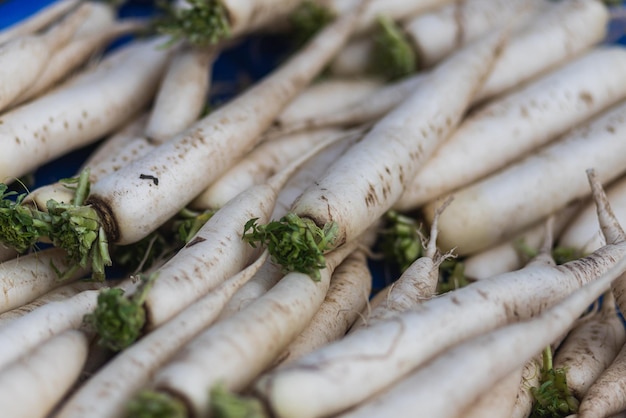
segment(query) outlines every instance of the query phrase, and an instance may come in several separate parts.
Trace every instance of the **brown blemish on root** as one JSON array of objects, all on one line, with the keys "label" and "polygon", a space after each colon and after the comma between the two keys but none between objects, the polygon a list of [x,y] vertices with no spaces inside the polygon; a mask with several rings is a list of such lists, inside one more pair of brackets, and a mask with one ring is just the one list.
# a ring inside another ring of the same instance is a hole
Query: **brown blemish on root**
[{"label": "brown blemish on root", "polygon": [[146,180],[152,180],[155,186],[158,186],[159,182],[159,178],[151,175],[144,174],[140,174],[139,177],[139,179]]},{"label": "brown blemish on root", "polygon": [[591,106],[593,103],[593,96],[587,91],[581,91],[579,94],[579,99],[584,102],[587,106]]},{"label": "brown blemish on root", "polygon": [[196,237],[188,243],[185,247],[185,248],[189,248],[193,246],[202,242],[206,241],[206,239],[201,237]]}]

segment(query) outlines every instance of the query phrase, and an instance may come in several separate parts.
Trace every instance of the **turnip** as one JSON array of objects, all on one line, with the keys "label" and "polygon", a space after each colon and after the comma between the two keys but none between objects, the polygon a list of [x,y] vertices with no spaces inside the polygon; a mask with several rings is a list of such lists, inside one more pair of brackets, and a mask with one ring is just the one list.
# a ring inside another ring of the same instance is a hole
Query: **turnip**
[{"label": "turnip", "polygon": [[[510,94],[491,102],[467,117],[455,132],[434,154],[408,183],[407,189],[395,206],[399,210],[405,211],[417,208],[438,197],[483,178],[567,131],[572,127],[583,122],[626,97],[626,49],[617,46],[597,49]],[[480,160],[481,164],[471,163]]]},{"label": "turnip", "polygon": [[[473,45],[454,55],[431,73],[428,78],[408,99],[377,123],[367,135],[333,163],[324,176],[301,194],[292,207],[290,214],[278,221],[264,226],[252,225],[251,240],[271,244],[270,253],[284,266],[293,265],[296,270],[310,274],[318,268],[323,252],[339,246],[357,236],[390,208],[403,192],[405,183],[427,159],[438,145],[452,132],[466,110],[473,95],[487,74],[503,42],[501,32]],[[300,256],[301,249],[289,242],[288,236],[294,226],[304,226],[312,231],[312,235],[318,237],[317,245],[309,245],[307,258]],[[314,262],[307,266],[306,260]]]},{"label": "turnip", "polygon": [[[558,266],[544,255],[523,269],[483,280],[421,303],[414,310],[400,314],[392,320],[365,327],[282,368],[261,377],[255,385],[256,390],[277,417],[297,416],[301,417],[326,416],[349,408],[387,387],[440,352],[462,341],[508,323],[535,316],[611,268],[626,255],[626,244],[609,239],[610,244],[586,257]],[[609,226],[614,221],[605,207],[606,202],[598,197],[599,217],[603,226]]]}]

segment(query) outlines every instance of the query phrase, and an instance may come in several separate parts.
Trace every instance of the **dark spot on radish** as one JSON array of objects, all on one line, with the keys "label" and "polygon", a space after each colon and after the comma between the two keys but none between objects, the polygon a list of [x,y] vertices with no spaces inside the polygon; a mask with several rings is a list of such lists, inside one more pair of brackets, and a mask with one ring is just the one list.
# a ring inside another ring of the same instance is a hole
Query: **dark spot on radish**
[{"label": "dark spot on radish", "polygon": [[456,296],[451,298],[452,303],[454,303],[456,305],[461,305],[461,303]]},{"label": "dark spot on radish", "polygon": [[527,108],[526,106],[522,106],[520,109],[520,114],[521,112],[522,117],[527,118],[529,117],[529,113]]},{"label": "dark spot on radish", "polygon": [[609,125],[606,130],[610,133],[613,134],[615,133],[615,127],[611,125]]},{"label": "dark spot on radish", "polygon": [[579,93],[579,99],[583,101],[587,106],[591,106],[593,103],[593,96],[587,91],[583,91]]},{"label": "dark spot on radish", "polygon": [[21,144],[21,141],[19,137],[15,137],[15,141],[17,144]]},{"label": "dark spot on radish", "polygon": [[480,290],[477,290],[477,292],[483,299],[488,300],[489,298],[487,293],[482,290],[478,289]]},{"label": "dark spot on radish", "polygon": [[140,174],[139,178],[143,180],[143,179],[152,180],[155,186],[158,186],[159,182],[159,179],[156,177],[151,175],[141,174]]},{"label": "dark spot on radish", "polygon": [[188,243],[185,247],[185,248],[189,248],[193,246],[202,242],[206,241],[206,239],[201,237],[196,237]]}]

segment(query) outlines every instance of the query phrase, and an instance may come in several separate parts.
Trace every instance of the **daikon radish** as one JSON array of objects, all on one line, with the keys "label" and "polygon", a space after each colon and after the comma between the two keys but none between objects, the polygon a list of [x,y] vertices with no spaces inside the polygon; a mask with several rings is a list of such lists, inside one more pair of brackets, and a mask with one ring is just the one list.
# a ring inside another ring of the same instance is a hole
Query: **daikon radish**
[{"label": "daikon radish", "polygon": [[[519,231],[573,201],[585,197],[588,193],[584,171],[589,167],[599,167],[598,174],[603,184],[618,177],[624,172],[623,152],[626,152],[626,144],[619,139],[626,130],[626,105],[621,103],[568,133],[554,142],[506,168],[455,192],[455,198],[440,218],[440,247],[445,250],[452,248],[461,256],[479,251],[510,237]],[[423,208],[427,219],[431,220],[438,203],[437,199]],[[546,178],[552,179],[547,183]]]},{"label": "daikon radish", "polygon": [[78,0],[61,0],[51,4],[47,7],[43,8],[32,15],[0,31],[0,45],[15,38],[35,33],[47,26],[53,23],[78,5],[81,2]]}]

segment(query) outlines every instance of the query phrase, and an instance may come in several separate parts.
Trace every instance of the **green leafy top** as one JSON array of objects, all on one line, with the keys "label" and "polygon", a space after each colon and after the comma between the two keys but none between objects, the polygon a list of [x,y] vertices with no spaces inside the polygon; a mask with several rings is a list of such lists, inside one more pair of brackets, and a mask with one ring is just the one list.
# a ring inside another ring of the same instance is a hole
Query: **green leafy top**
[{"label": "green leafy top", "polygon": [[400,29],[392,19],[386,16],[381,16],[377,19],[379,28],[374,37],[374,42],[373,59],[371,65],[371,70],[376,74],[391,80],[399,79],[414,73],[418,67],[417,56],[415,50],[409,41],[402,33]]},{"label": "green leafy top", "polygon": [[12,191],[8,191],[8,186],[5,184],[0,184],[0,242],[6,246],[12,248],[21,253],[26,251],[33,247],[41,237],[48,236],[51,232],[50,218],[48,214],[26,205],[22,204],[26,194],[18,194]]},{"label": "green leafy top", "polygon": [[416,260],[423,255],[424,251],[422,243],[422,233],[417,222],[413,219],[407,216],[401,214],[393,210],[389,210],[384,216],[385,226],[381,233],[381,240],[380,245],[386,261],[397,265],[402,273]]},{"label": "green leafy top", "polygon": [[532,387],[530,390],[535,400],[530,418],[559,418],[568,416],[577,412],[579,404],[578,400],[574,396],[567,385],[565,370],[561,368],[557,369],[553,368],[551,347],[547,347],[543,353],[543,364],[541,370],[541,378],[539,383],[539,387]]},{"label": "green leafy top", "polygon": [[158,6],[164,13],[154,19],[153,26],[158,33],[170,35],[173,42],[184,40],[195,46],[206,46],[215,44],[231,35],[228,13],[220,0],[186,0],[188,7],[177,7],[162,0],[157,2]]},{"label": "green leafy top", "polygon": [[289,19],[293,29],[293,38],[295,47],[299,47],[303,45],[307,42],[319,31],[334,20],[336,16],[330,9],[310,0],[301,3],[291,15]]},{"label": "green leafy top", "polygon": [[291,212],[278,220],[265,225],[257,225],[256,218],[247,222],[244,228],[243,239],[250,243],[255,249],[257,244],[267,247],[273,261],[283,266],[286,272],[295,271],[310,275],[315,282],[320,280],[319,270],[326,267],[324,253],[333,249],[333,245],[336,238],[338,227],[335,222],[328,223],[322,228],[318,227],[311,219],[301,218]]},{"label": "green leafy top", "polygon": [[[571,247],[557,246],[552,249],[551,254],[557,265],[560,265],[570,261],[576,260],[585,256],[585,254],[579,249]],[[538,255],[538,250],[530,246],[522,239],[517,239],[514,243],[515,248],[519,255],[525,259],[529,260]]]},{"label": "green leafy top", "polygon": [[160,392],[148,390],[142,390],[128,404],[126,410],[126,418],[185,418],[188,416],[186,407],[183,402],[167,394]]},{"label": "green leafy top", "polygon": [[262,403],[258,399],[241,397],[230,392],[222,385],[218,384],[211,389],[210,400],[210,416],[216,418],[267,418],[267,415],[264,411]]},{"label": "green leafy top", "polygon": [[129,297],[125,297],[123,289],[117,288],[104,289],[99,293],[97,306],[93,312],[85,316],[84,322],[98,333],[99,337],[98,344],[114,351],[119,351],[129,346],[140,337],[146,320],[145,310],[143,303],[158,274],[152,274],[148,276],[139,276],[143,282],[137,290]]}]

